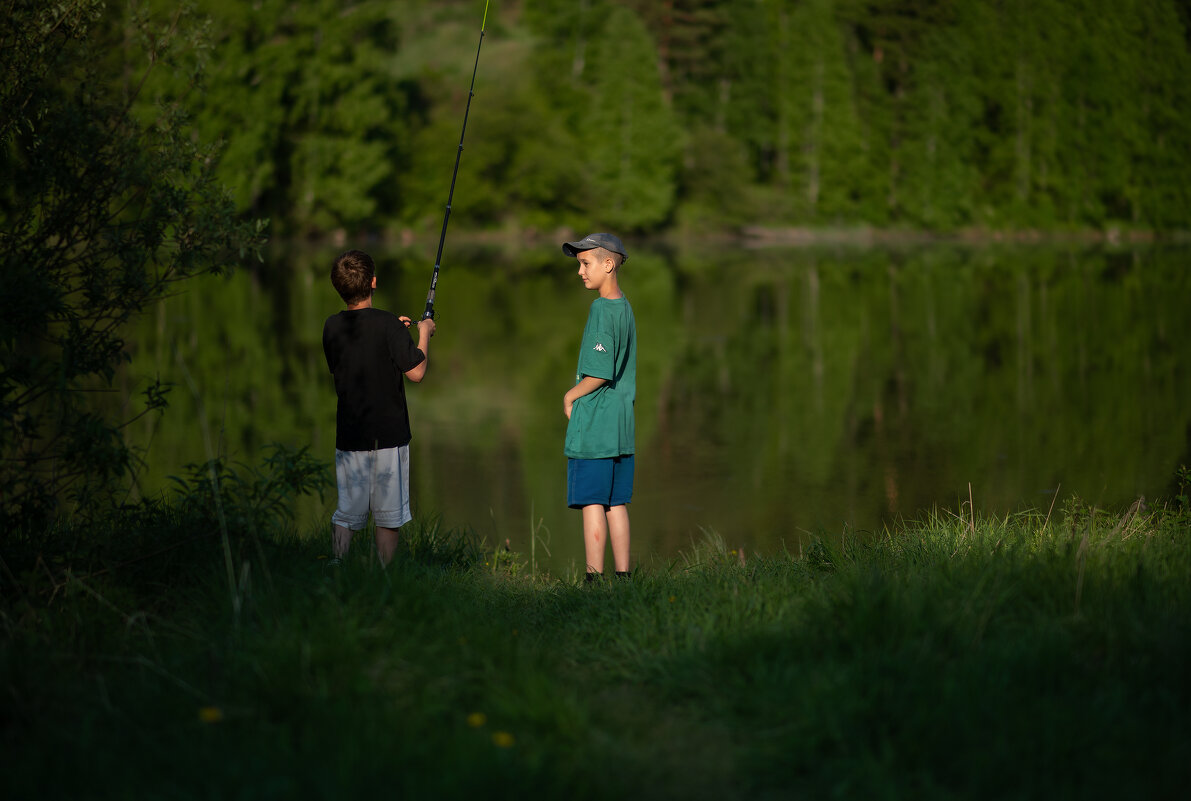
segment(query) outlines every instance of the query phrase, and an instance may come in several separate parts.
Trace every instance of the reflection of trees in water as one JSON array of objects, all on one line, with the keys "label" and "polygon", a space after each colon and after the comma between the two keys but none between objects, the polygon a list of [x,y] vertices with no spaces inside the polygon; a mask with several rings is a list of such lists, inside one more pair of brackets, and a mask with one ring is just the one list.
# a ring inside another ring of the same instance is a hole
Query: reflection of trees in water
[{"label": "reflection of trees in water", "polygon": [[[721,420],[712,437],[763,454],[775,449],[782,457],[757,500],[761,506],[789,507],[792,494],[812,495],[807,504],[853,510],[851,518],[870,525],[891,513],[911,514],[925,505],[953,503],[969,480],[989,508],[1009,509],[1034,504],[1060,481],[1099,502],[1122,503],[1141,487],[1164,483],[1173,466],[1178,435],[1153,419],[1156,407],[1184,420],[1188,388],[1171,363],[1164,372],[1144,365],[1189,296],[1175,261],[1153,250],[1136,257],[1149,274],[1103,275],[1098,253],[1068,253],[1046,249],[975,252],[947,249],[924,256],[783,254],[781,265],[759,258],[750,266],[733,265],[733,280],[708,281],[718,302],[745,270],[765,276],[770,290],[778,286],[771,276],[802,272],[788,291],[797,294],[804,347],[791,359],[781,339],[776,343],[777,387],[765,379],[750,379],[743,365],[730,382],[750,389],[719,398],[725,406],[718,416],[689,410],[687,420]],[[758,316],[728,338],[727,352],[765,357],[772,348],[747,338],[780,335],[769,332],[767,310],[782,308],[783,300],[751,290]],[[680,375],[691,388],[678,397],[707,398],[711,376],[700,377],[698,359],[687,359]],[[1151,386],[1158,394],[1139,398],[1141,386]],[[1136,291],[1121,293],[1125,280],[1137,283]],[[787,431],[800,446],[786,449]]]},{"label": "reflection of trees in water", "polygon": [[[638,250],[626,269],[625,286],[636,312],[640,338],[637,495],[633,523],[644,548],[685,549],[700,526],[717,530],[732,543],[774,545],[807,529],[874,528],[894,514],[911,515],[927,505],[956,506],[971,481],[978,508],[992,510],[1044,505],[1056,484],[1093,502],[1122,505],[1139,493],[1161,495],[1180,459],[1190,459],[1191,375],[1187,362],[1189,281],[1181,267],[1185,251],[1154,248],[1109,259],[1103,252],[1016,248],[973,250],[938,247],[909,252],[813,249],[660,255]],[[531,268],[468,254],[446,276],[431,376],[410,392],[415,438],[415,494],[425,510],[511,537],[514,547],[526,547],[533,514],[545,520],[557,550],[572,538],[575,523],[564,506],[561,397],[572,378],[582,322],[589,302],[564,258]],[[147,461],[159,487],[182,462],[205,459],[195,425],[198,408],[175,372],[180,353],[203,393],[209,427],[220,433],[226,454],[251,462],[266,441],[307,444],[328,456],[333,445],[334,397],[321,355],[321,321],[339,306],[317,253],[292,256],[263,289],[248,276],[210,282],[170,301],[128,338],[137,343],[131,371],[178,382]],[[417,308],[424,290],[421,264],[407,254],[378,259],[386,272],[380,306]]]}]

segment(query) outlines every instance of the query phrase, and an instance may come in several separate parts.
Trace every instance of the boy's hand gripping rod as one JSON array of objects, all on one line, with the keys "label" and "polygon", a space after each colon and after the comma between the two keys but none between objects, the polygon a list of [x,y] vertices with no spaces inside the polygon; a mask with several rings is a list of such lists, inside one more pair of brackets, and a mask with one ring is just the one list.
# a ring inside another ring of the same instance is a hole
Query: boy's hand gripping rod
[{"label": "boy's hand gripping rod", "polygon": [[450,186],[436,258],[424,313],[421,319],[432,319],[434,315],[434,306],[436,290],[445,238],[452,205],[453,196],[463,145],[471,99],[474,95],[474,86],[480,52],[485,32],[488,6],[488,0],[486,0],[480,35],[464,118]]}]

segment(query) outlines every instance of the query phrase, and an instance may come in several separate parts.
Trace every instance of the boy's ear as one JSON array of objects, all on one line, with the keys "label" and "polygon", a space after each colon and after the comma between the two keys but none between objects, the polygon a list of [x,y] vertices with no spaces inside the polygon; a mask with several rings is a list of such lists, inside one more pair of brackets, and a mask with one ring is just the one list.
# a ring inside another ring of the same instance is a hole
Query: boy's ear
[{"label": "boy's ear", "polygon": [[375,275],[372,278],[371,283],[371,287],[374,291],[375,290],[377,285],[377,279]]}]

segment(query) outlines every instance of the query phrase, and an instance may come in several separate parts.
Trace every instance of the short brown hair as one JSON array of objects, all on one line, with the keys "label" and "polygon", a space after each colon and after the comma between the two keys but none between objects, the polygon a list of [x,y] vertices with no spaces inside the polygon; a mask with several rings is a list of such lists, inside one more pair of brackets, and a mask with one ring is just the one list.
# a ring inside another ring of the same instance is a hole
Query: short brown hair
[{"label": "short brown hair", "polygon": [[346,304],[352,305],[368,298],[372,291],[372,280],[375,275],[375,267],[373,259],[367,254],[358,250],[349,250],[336,257],[331,267],[331,280],[334,287]]},{"label": "short brown hair", "polygon": [[601,262],[606,258],[610,258],[614,261],[615,269],[619,269],[624,262],[626,258],[623,254],[601,246],[593,249],[597,251],[597,259]]}]

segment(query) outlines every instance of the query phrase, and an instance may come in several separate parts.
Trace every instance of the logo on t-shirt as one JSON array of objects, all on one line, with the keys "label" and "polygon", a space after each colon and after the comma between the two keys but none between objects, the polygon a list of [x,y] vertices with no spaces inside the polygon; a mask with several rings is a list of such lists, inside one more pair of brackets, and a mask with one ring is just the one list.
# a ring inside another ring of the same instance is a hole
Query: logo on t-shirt
[{"label": "logo on t-shirt", "polygon": [[605,353],[607,352],[602,343],[596,343],[593,349],[598,352]]}]

